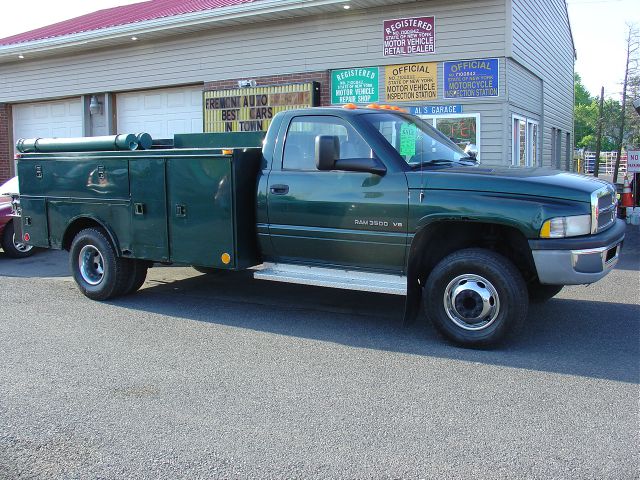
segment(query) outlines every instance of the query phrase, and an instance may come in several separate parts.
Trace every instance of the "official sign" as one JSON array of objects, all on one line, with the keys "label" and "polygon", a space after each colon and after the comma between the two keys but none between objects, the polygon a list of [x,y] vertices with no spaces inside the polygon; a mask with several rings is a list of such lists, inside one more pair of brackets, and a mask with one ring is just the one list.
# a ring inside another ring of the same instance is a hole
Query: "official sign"
[{"label": "official sign", "polygon": [[629,150],[627,153],[627,173],[640,173],[640,151],[636,150]]},{"label": "official sign", "polygon": [[266,131],[275,113],[286,110],[315,106],[317,105],[319,88],[316,82],[309,83],[212,91],[203,91],[204,117],[203,132],[208,133],[235,132]]},{"label": "official sign", "polygon": [[444,62],[443,68],[444,82],[444,98],[452,98],[498,97],[499,93],[499,63],[498,59],[476,59],[451,62]]},{"label": "official sign", "polygon": [[383,25],[384,35],[384,56],[411,55],[415,55],[435,53],[435,21],[433,16],[419,17],[385,20]]},{"label": "official sign", "polygon": [[409,113],[416,115],[436,115],[457,114],[462,113],[463,109],[462,105],[427,105],[423,106],[414,106],[408,107]]},{"label": "official sign", "polygon": [[361,103],[369,103],[379,101],[379,69],[376,67],[364,67],[360,68],[337,70],[333,70],[331,80],[332,104]]},{"label": "official sign", "polygon": [[437,63],[432,62],[430,63],[424,63],[393,65],[385,66],[385,80],[386,100],[390,102],[425,101],[437,99]]}]

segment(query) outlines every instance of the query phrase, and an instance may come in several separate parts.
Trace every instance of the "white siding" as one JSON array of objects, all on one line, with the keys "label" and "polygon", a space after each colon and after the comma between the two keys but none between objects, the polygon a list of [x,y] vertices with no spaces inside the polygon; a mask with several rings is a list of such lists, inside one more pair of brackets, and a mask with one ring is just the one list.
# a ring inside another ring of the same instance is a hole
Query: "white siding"
[{"label": "white siding", "polygon": [[[573,136],[573,90],[574,52],[565,1],[561,0],[510,0],[512,8],[512,55],[514,59],[541,78],[543,82],[543,111],[542,136],[543,140],[542,159],[544,165],[551,165],[551,128],[559,128],[564,132],[570,132]],[[561,159],[565,158],[566,142],[563,142]]]},{"label": "white siding", "polygon": [[[165,41],[146,44],[143,36],[137,44],[35,62],[18,62],[0,66],[0,102],[7,102],[57,97],[107,91],[123,91],[256,76],[286,74],[327,69],[424,61],[438,61],[485,57],[505,57],[506,6],[504,0],[482,0],[475,2],[455,0],[431,0],[382,8],[349,11],[336,15],[325,15],[287,21],[276,21],[216,30],[203,35],[175,37]],[[436,53],[431,55],[400,57],[383,57],[383,20],[395,18],[434,15],[436,27]]]}]

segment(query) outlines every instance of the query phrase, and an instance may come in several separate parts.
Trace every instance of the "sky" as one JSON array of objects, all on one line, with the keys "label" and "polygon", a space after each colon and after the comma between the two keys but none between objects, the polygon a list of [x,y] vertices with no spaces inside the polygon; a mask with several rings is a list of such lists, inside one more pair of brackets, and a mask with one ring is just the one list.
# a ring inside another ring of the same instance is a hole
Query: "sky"
[{"label": "sky", "polygon": [[[568,0],[569,14],[577,53],[576,70],[582,78],[583,83],[593,96],[599,95],[601,85],[605,87],[605,96],[618,99],[621,95],[626,55],[626,23],[631,22],[640,26],[640,10],[637,0]],[[136,3],[141,0],[22,0],[18,1],[4,0],[2,7],[2,20],[0,20],[0,39],[104,8],[121,5]]]}]

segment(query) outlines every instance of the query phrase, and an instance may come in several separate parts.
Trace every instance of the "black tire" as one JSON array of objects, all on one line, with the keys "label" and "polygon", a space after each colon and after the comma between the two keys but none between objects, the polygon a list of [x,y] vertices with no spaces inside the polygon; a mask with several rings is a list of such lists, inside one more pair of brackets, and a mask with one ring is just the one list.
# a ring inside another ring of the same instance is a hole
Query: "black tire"
[{"label": "black tire", "polygon": [[143,285],[146,279],[148,268],[148,262],[140,260],[129,260],[130,264],[130,268],[127,280],[124,288],[123,295],[128,295],[137,292]]},{"label": "black tire", "polygon": [[451,342],[464,347],[481,348],[496,346],[510,335],[518,331],[526,318],[528,307],[528,301],[526,285],[520,273],[510,260],[499,254],[485,249],[471,248],[452,253],[439,262],[430,274],[424,287],[423,298],[425,310],[439,333]]},{"label": "black tire", "polygon": [[70,265],[73,277],[81,292],[86,296],[94,300],[106,300],[122,294],[125,288],[130,268],[127,259],[120,258],[111,242],[103,230],[96,228],[88,228],[79,232],[73,240],[70,250]]},{"label": "black tire", "polygon": [[35,251],[34,247],[26,245],[20,241],[16,241],[15,236],[15,232],[13,220],[10,220],[5,226],[2,238],[2,248],[7,256],[13,258],[25,258],[31,256]]},{"label": "black tire", "polygon": [[537,281],[528,284],[528,294],[530,302],[535,303],[543,303],[549,300],[559,293],[563,289],[564,285],[551,285],[541,284]]}]

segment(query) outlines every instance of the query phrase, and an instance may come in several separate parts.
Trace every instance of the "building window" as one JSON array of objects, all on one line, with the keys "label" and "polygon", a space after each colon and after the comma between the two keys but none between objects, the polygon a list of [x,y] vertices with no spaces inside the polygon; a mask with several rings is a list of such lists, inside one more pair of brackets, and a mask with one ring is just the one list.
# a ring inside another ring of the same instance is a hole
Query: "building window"
[{"label": "building window", "polygon": [[552,155],[551,160],[551,164],[553,168],[560,168],[561,164],[562,136],[562,131],[555,127],[551,129],[551,153]]},{"label": "building window", "polygon": [[539,164],[539,125],[538,121],[515,115],[512,115],[512,124],[513,128],[512,133],[512,165],[523,167],[531,167]]},{"label": "building window", "polygon": [[478,160],[481,158],[480,131],[480,114],[450,114],[452,115],[433,116],[419,115],[419,117],[424,119],[437,129],[444,134],[465,151],[476,151]]}]

